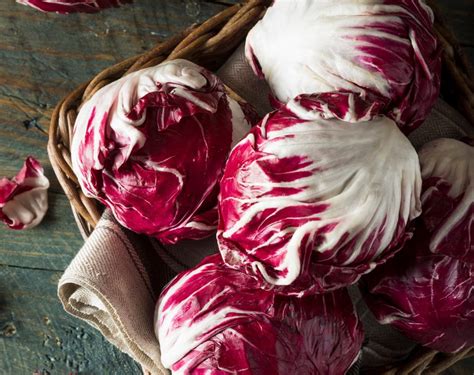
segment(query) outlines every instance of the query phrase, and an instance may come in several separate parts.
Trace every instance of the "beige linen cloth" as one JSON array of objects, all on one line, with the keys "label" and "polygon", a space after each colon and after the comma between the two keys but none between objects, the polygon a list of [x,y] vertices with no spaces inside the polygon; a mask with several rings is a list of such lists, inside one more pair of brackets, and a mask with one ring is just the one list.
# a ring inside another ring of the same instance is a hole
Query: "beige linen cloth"
[{"label": "beige linen cloth", "polygon": [[[155,304],[162,288],[175,274],[195,265],[205,256],[218,251],[215,238],[199,241],[184,241],[177,245],[165,247],[155,240],[130,232],[119,225],[107,209],[97,227],[68,267],[59,282],[58,295],[66,311],[94,326],[114,345],[140,363],[144,371],[154,374],[169,374],[161,365],[159,345],[154,333],[153,324]],[[403,357],[414,345],[390,328],[378,325],[363,302],[356,288],[352,288],[351,293],[365,326],[366,340],[362,356],[363,366],[379,366]],[[241,46],[218,73],[225,83],[256,108],[261,115],[270,111],[268,96],[269,90],[265,83],[256,79],[245,60]],[[410,137],[416,147],[430,140],[444,136],[458,138],[468,134],[470,127],[462,117],[442,101],[438,101],[434,110],[425,124]]]}]

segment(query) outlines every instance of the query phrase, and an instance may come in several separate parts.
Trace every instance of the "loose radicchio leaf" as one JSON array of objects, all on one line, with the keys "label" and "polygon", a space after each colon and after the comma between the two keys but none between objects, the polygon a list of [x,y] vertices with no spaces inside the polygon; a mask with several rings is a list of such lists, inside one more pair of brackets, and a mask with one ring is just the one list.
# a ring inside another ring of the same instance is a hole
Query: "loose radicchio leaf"
[{"label": "loose radicchio leaf", "polygon": [[221,253],[226,263],[233,268],[244,268],[247,273],[255,275],[276,287],[281,293],[301,295],[332,290],[354,283],[362,275],[394,254],[411,234],[406,232],[406,225],[420,213],[420,200],[421,181],[418,157],[414,149],[392,120],[385,117],[378,117],[370,121],[353,124],[334,118],[322,119],[320,114],[302,110],[309,105],[300,106],[296,100],[285,107],[266,116],[231,152],[221,183],[219,202],[220,221],[217,236]]},{"label": "loose radicchio leaf", "polygon": [[13,229],[26,229],[34,227],[39,224],[45,215],[48,207],[47,190],[49,187],[49,181],[44,175],[42,166],[37,160],[30,156],[26,160],[22,168],[14,178],[10,180],[4,177],[0,179],[0,220]]},{"label": "loose radicchio leaf", "polygon": [[110,208],[119,222],[133,231],[154,236],[165,243],[174,243],[182,238],[196,239],[205,237],[214,232],[217,224],[217,202],[218,182],[233,141],[237,142],[249,128],[247,117],[240,105],[226,94],[224,86],[217,77],[205,69],[185,60],[174,60],[130,74],[104,87],[83,105],[76,119],[72,145],[72,164],[82,189],[87,196],[94,197]]},{"label": "loose radicchio leaf", "polygon": [[361,348],[363,336],[361,324],[358,319],[347,291],[343,289],[330,293],[300,298],[279,296],[269,290],[264,290],[259,280],[253,276],[226,267],[218,254],[204,259],[198,266],[177,276],[163,291],[158,302],[155,315],[155,330],[161,346],[162,364],[177,374],[226,374],[231,373],[246,374],[344,374],[357,358]]},{"label": "loose radicchio leaf", "polygon": [[[301,0],[295,1],[275,0],[261,21],[249,32],[246,42],[246,56],[256,74],[267,80],[276,98],[285,103],[301,94],[333,93],[326,98],[330,106],[339,101],[337,93],[352,93],[371,104],[376,103],[374,108],[396,121],[404,133],[408,133],[424,121],[439,94],[441,61],[439,44],[433,30],[433,13],[423,0],[387,0],[363,1]],[[359,117],[357,106],[348,105],[346,111],[352,112],[342,115],[347,119],[354,114]]]},{"label": "loose radicchio leaf", "polygon": [[445,254],[474,264],[474,146],[452,139],[441,138],[424,145],[419,154],[422,171],[423,184],[422,201],[423,212],[422,219],[431,236],[429,247],[432,252]]},{"label": "loose radicchio leaf", "polygon": [[114,7],[118,7],[124,4],[133,2],[131,0],[16,0],[20,4],[27,5],[39,10],[46,12],[55,12],[64,14],[77,12],[94,13],[106,8]]},{"label": "loose radicchio leaf", "polygon": [[434,254],[429,251],[430,235],[420,220],[414,237],[398,255],[363,278],[362,286],[367,304],[379,322],[383,324],[389,324],[398,329],[409,338],[427,347],[443,352],[455,352],[474,346],[474,264],[441,254]]}]

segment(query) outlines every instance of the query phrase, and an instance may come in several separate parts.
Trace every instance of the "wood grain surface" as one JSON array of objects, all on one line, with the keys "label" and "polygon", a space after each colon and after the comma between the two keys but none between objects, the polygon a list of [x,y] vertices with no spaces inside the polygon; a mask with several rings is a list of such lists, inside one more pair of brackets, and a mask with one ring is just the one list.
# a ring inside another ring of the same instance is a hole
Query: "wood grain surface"
[{"label": "wood grain surface", "polygon": [[0,374],[31,374],[36,370],[46,374],[66,374],[70,373],[87,374],[140,374],[140,368],[135,362],[107,343],[103,337],[85,323],[64,313],[56,296],[57,283],[62,272],[5,266],[1,266],[0,274]]},{"label": "wood grain surface", "polygon": [[[74,221],[69,204],[56,179],[48,160],[46,150],[48,124],[53,108],[59,99],[106,67],[150,48],[159,41],[196,22],[201,22],[237,0],[208,1],[186,0],[138,0],[132,5],[91,15],[73,14],[68,16],[42,13],[16,3],[12,0],[0,0],[0,176],[14,176],[28,155],[33,155],[41,161],[51,182],[49,194],[50,208],[42,224],[30,231],[12,231],[0,226],[0,374],[32,374],[36,371],[46,374],[140,374],[140,368],[128,357],[106,342],[98,332],[84,323],[67,315],[63,310],[56,296],[56,284],[62,272],[83,243]],[[474,60],[474,2],[470,0],[439,0],[447,19],[473,62]],[[449,373],[462,375],[474,373],[473,361],[458,366]]]}]

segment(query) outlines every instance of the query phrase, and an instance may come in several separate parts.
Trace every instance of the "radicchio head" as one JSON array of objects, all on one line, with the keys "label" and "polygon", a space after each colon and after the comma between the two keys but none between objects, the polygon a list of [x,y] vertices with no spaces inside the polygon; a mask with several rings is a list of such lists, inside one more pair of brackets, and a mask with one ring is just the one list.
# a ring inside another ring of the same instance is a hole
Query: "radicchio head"
[{"label": "radicchio head", "polygon": [[207,258],[195,268],[179,275],[163,290],[157,305],[155,320],[155,330],[160,343],[162,365],[172,370],[173,374],[196,374],[205,373],[211,375],[234,373],[246,375],[285,374],[309,375],[314,374],[344,374],[359,355],[363,336],[361,326],[346,290],[342,289],[331,293],[301,298],[278,296],[271,291],[262,289],[260,281],[253,276],[226,267],[218,254]]},{"label": "radicchio head", "polygon": [[409,338],[427,347],[443,352],[456,352],[474,346],[474,264],[442,254],[434,254],[429,251],[430,235],[420,220],[413,239],[398,255],[363,278],[362,286],[367,304],[379,322],[383,324],[389,324],[398,329]]},{"label": "radicchio head", "polygon": [[279,289],[281,293],[298,295],[331,290],[356,282],[359,277],[393,254],[409,235],[406,231],[407,224],[420,214],[420,200],[421,181],[418,157],[414,149],[392,120],[385,117],[377,117],[372,120],[353,124],[334,118],[322,118],[317,112],[303,111],[298,98],[287,106],[266,116],[231,152],[222,180],[219,201],[220,218],[218,232],[219,247],[225,261],[230,267],[241,268]]},{"label": "radicchio head", "polygon": [[119,222],[133,231],[154,236],[166,243],[173,243],[183,238],[197,239],[207,236],[215,230],[217,222],[216,204],[219,180],[232,143],[237,140],[250,127],[241,106],[226,94],[224,86],[218,78],[210,72],[186,60],[174,60],[130,74],[102,88],[82,107],[76,120],[72,144],[72,164],[82,189],[87,196],[94,197],[110,208]]},{"label": "radicchio head", "polygon": [[26,160],[23,166],[16,176],[12,179],[4,178],[0,178],[0,220],[13,229],[27,229],[37,226],[42,220],[48,208],[47,190],[49,187],[49,181],[44,175],[42,166],[36,159],[30,156]]},{"label": "radicchio head", "polygon": [[441,138],[424,145],[419,154],[421,166],[423,182],[422,204],[423,212],[422,219],[431,236],[429,247],[432,252],[445,254],[474,264],[474,146],[453,139]]},{"label": "radicchio head", "polygon": [[[327,98],[329,105],[333,101],[338,101],[338,94],[352,93],[371,104],[375,103],[382,113],[395,120],[405,134],[415,129],[427,116],[439,93],[441,60],[440,47],[433,30],[433,13],[423,0],[385,0],[365,1],[301,0],[295,1],[275,0],[262,19],[248,34],[246,44],[246,55],[256,74],[267,80],[276,98],[285,103],[301,94],[333,93],[332,97]],[[348,105],[346,112],[357,113],[357,108]]]},{"label": "radicchio head", "polygon": [[474,346],[474,234],[473,229],[474,207],[474,148],[462,142],[450,139],[438,139],[424,145],[420,152],[421,169],[423,181],[422,204],[423,212],[417,223],[414,239],[408,242],[405,249],[393,259],[363,278],[366,300],[377,319],[384,324],[390,324],[401,331],[408,337],[430,348],[444,352],[455,352]]}]

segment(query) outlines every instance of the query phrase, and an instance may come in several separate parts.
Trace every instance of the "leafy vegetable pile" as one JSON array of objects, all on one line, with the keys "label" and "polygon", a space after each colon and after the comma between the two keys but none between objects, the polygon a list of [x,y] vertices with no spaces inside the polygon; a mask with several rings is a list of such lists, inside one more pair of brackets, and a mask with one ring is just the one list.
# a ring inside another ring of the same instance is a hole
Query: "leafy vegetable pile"
[{"label": "leafy vegetable pile", "polygon": [[156,307],[155,330],[161,346],[163,364],[177,374],[344,374],[360,355],[363,335],[361,325],[345,288],[361,278],[366,298],[378,319],[399,329],[422,344],[443,351],[457,351],[474,344],[472,278],[473,246],[473,153],[470,145],[451,140],[440,140],[425,146],[419,156],[405,136],[424,121],[440,91],[440,48],[433,30],[433,14],[423,0],[388,1],[275,0],[261,21],[248,34],[245,51],[251,67],[270,85],[275,110],[256,122],[251,108],[230,98],[220,80],[210,72],[186,60],[171,61],[130,74],[98,91],[81,109],[76,122],[72,149],[74,169],[84,192],[110,207],[119,222],[132,230],[154,236],[164,243],[174,243],[186,238],[199,239],[217,232],[220,253],[204,259],[198,266],[177,276],[163,291]]},{"label": "leafy vegetable pile", "polygon": [[188,61],[174,60],[130,74],[99,90],[81,109],[75,124],[71,154],[74,169],[85,195],[96,198],[111,209],[119,222],[126,227],[136,232],[154,236],[165,243],[173,243],[184,238],[198,239],[209,235],[215,231],[217,222],[216,204],[219,180],[234,137],[238,138],[250,128],[241,106],[228,96],[221,81],[210,72]]}]

